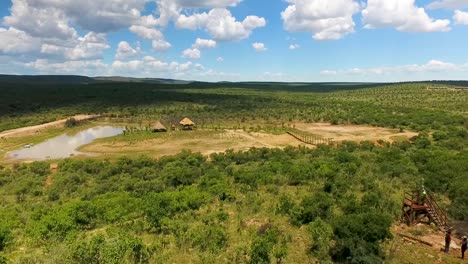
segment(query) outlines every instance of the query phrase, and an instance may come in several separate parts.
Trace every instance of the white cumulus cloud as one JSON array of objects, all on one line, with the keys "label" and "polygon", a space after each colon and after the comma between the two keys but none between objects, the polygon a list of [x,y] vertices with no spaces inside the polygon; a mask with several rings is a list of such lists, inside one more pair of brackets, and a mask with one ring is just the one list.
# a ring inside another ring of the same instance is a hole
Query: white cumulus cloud
[{"label": "white cumulus cloud", "polygon": [[163,37],[162,33],[158,30],[154,28],[145,27],[145,26],[136,25],[132,25],[129,29],[130,31],[134,33],[138,36],[143,39],[149,40],[158,39],[162,39]]},{"label": "white cumulus cloud", "polygon": [[108,44],[104,34],[91,32],[82,37],[80,37],[72,42],[73,45],[59,45],[47,43],[41,45],[41,53],[45,54],[52,55],[64,58],[68,60],[76,60],[97,59],[101,58],[104,50],[105,50],[111,47]]},{"label": "white cumulus cloud", "polygon": [[259,52],[263,52],[267,50],[267,48],[266,48],[264,43],[263,43],[256,42],[252,44],[252,46],[255,50],[255,51]]},{"label": "white cumulus cloud", "polygon": [[179,16],[176,21],[176,27],[182,29],[187,29],[191,30],[202,29],[206,30],[212,37],[216,41],[235,41],[247,38],[251,35],[254,29],[266,26],[266,19],[254,16],[248,16],[242,21],[237,21],[230,11],[224,8],[215,8],[206,13],[197,13],[190,16],[182,15]]},{"label": "white cumulus cloud", "polygon": [[[104,51],[110,47],[107,43],[106,35],[99,32],[107,32],[119,29],[123,26],[127,27],[131,22],[140,18],[140,9],[144,8],[145,0],[136,0],[126,4],[124,0],[109,1],[97,0],[90,1],[56,0],[12,0],[10,14],[4,17],[2,23],[10,27],[7,41],[2,40],[5,46],[13,41],[12,30],[16,30],[17,38],[23,39],[23,43],[17,45],[16,50],[21,50],[37,61],[50,59],[59,60],[94,60],[102,57]],[[2,48],[4,54],[14,54],[14,48]],[[80,35],[75,27],[82,29],[84,36]],[[3,29],[1,34],[7,36]]]},{"label": "white cumulus cloud", "polygon": [[[194,19],[200,15],[208,18],[196,23],[195,28],[203,28],[215,38],[211,40],[201,40],[195,43],[192,52],[192,57],[197,57],[194,48],[198,50],[215,47],[217,40],[227,41],[247,38],[255,28],[261,27],[266,24],[265,19],[254,16],[247,16],[244,21],[239,21],[225,8],[237,6],[242,0],[79,0],[11,0],[11,7],[8,14],[0,21],[5,28],[0,28],[0,56],[17,56],[13,59],[30,60],[48,60],[59,61],[72,60],[77,61],[98,59],[103,57],[103,52],[110,47],[107,43],[105,34],[122,30],[128,29],[141,39],[151,41],[152,48],[157,51],[163,51],[172,47],[161,32],[171,21],[178,22],[180,17],[188,17],[181,14],[193,14]],[[123,44],[117,48],[115,57],[123,59],[140,52],[135,48]],[[148,2],[156,3],[156,10],[148,10]],[[212,10],[201,14],[195,13],[199,9]],[[141,15],[150,11],[151,15]]]},{"label": "white cumulus cloud", "polygon": [[154,50],[159,51],[164,51],[168,49],[172,46],[169,42],[166,41],[162,33],[158,30],[154,28],[138,25],[132,25],[129,29],[130,31],[134,33],[141,38],[147,40],[152,40],[152,46]]},{"label": "white cumulus cloud", "polygon": [[122,42],[119,42],[115,57],[117,60],[121,60],[138,56],[140,53],[141,55],[141,49],[138,44],[138,46],[135,49],[131,47],[131,46],[128,42],[124,41],[120,41]]},{"label": "white cumulus cloud", "polygon": [[192,59],[200,59],[201,57],[201,53],[199,49],[194,48],[192,49],[187,49],[183,51],[182,56],[183,58]]},{"label": "white cumulus cloud", "polygon": [[51,36],[69,37],[75,33],[74,29],[70,27],[70,24],[75,24],[85,30],[102,33],[114,31],[127,27],[139,20],[141,16],[141,12],[144,8],[146,0],[114,0],[110,1],[106,0],[88,0],[84,1],[68,0],[12,0],[11,15],[4,18],[4,23],[26,31],[34,36]]},{"label": "white cumulus cloud", "polygon": [[164,40],[153,40],[152,43],[152,48],[157,51],[164,51],[170,48],[171,48],[172,45],[168,42]]},{"label": "white cumulus cloud", "polygon": [[182,12],[183,11],[189,9],[189,10],[201,8],[205,9],[220,8],[231,7],[235,6],[243,0],[156,0],[158,8],[157,13],[159,14],[159,18],[156,20],[157,24],[163,27],[167,26],[170,20],[177,20]]},{"label": "white cumulus cloud", "polygon": [[313,34],[313,38],[317,40],[333,40],[340,39],[347,34],[354,32],[355,23],[352,16],[359,12],[359,4],[352,0],[285,0],[290,4],[281,14],[285,30],[292,32],[309,32]]},{"label": "white cumulus cloud", "polygon": [[20,0],[13,0],[10,15],[3,18],[3,24],[26,32],[30,35],[36,37],[43,37],[61,39],[68,39],[76,36],[77,31],[68,24],[70,19],[64,10],[55,8],[45,5],[44,1]]},{"label": "white cumulus cloud", "polygon": [[17,54],[22,54],[30,52],[38,52],[40,48],[40,40],[29,35],[23,31],[11,27],[8,29],[0,28],[0,54],[12,55]]},{"label": "white cumulus cloud", "polygon": [[220,7],[235,6],[239,3],[243,1],[244,0],[170,0],[176,2],[181,6],[182,6],[186,8],[211,8]]},{"label": "white cumulus cloud", "polygon": [[399,31],[408,32],[423,32],[446,31],[450,31],[450,26],[449,28],[450,21],[446,19],[435,20],[427,14],[424,8],[415,6],[415,0],[368,0],[367,7],[362,11],[363,21],[365,25],[364,27],[368,29],[383,28],[394,28]]},{"label": "white cumulus cloud", "polygon": [[461,24],[468,25],[468,12],[464,12],[459,10],[455,10],[455,14],[453,18],[455,22],[455,24]]},{"label": "white cumulus cloud", "polygon": [[203,39],[197,38],[195,42],[192,46],[192,48],[200,49],[206,49],[215,48],[217,44],[217,42],[213,40]]}]

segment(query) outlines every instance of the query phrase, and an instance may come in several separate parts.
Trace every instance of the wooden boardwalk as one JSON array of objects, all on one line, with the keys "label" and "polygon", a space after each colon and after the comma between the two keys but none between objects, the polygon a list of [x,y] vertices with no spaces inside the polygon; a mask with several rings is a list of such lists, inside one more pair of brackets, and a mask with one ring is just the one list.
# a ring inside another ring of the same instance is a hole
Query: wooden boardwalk
[{"label": "wooden boardwalk", "polygon": [[287,133],[300,141],[307,144],[314,145],[326,144],[329,145],[334,143],[334,142],[333,138],[323,138],[319,136],[313,136],[291,131],[288,131]]}]

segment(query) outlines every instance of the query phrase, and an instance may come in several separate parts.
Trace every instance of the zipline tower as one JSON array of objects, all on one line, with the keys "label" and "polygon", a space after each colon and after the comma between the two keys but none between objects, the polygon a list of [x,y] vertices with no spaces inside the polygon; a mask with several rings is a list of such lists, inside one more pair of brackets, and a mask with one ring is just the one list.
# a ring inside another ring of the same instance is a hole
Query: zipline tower
[{"label": "zipline tower", "polygon": [[410,226],[415,225],[419,223],[425,223],[430,224],[431,222],[438,226],[440,230],[445,232],[450,229],[449,221],[446,212],[440,208],[433,196],[429,191],[423,189],[422,191],[404,192],[401,221],[406,224]]}]

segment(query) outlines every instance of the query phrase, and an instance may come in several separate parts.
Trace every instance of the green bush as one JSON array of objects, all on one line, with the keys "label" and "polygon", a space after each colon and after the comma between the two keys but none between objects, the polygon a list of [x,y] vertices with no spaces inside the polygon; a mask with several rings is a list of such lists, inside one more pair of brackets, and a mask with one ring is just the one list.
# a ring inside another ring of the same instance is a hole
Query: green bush
[{"label": "green bush", "polygon": [[71,262],[79,264],[80,263],[114,264],[125,263],[136,263],[140,264],[149,263],[149,252],[146,246],[139,240],[124,234],[113,235],[107,238],[104,234],[100,234],[93,237],[89,240],[82,239],[75,241],[69,246],[71,249]]},{"label": "green bush", "polygon": [[311,240],[310,253],[317,259],[322,263],[331,263],[330,251],[333,246],[333,229],[330,225],[325,222],[320,218],[316,219],[307,226],[308,231],[311,236]]},{"label": "green bush", "polygon": [[203,225],[190,230],[189,235],[191,241],[192,247],[196,247],[203,251],[209,251],[215,253],[225,248],[228,240],[226,232],[223,227],[219,226],[207,225]]},{"label": "green bush", "polygon": [[432,136],[434,140],[439,141],[443,140],[448,138],[448,133],[447,133],[443,131],[437,131],[433,133]]},{"label": "green bush", "polygon": [[384,256],[379,243],[392,237],[390,230],[392,219],[390,216],[383,213],[371,212],[366,213],[358,214],[352,214],[344,215],[336,219],[333,224],[336,244],[332,251],[333,260],[337,262],[358,263],[381,263]]},{"label": "green bush", "polygon": [[296,207],[292,213],[293,222],[297,224],[307,224],[314,221],[317,218],[328,219],[332,216],[332,211],[335,201],[331,194],[323,192],[319,192],[315,194],[304,198],[299,206]]},{"label": "green bush", "polygon": [[189,188],[185,188],[178,191],[157,193],[148,194],[145,198],[145,202],[146,206],[145,211],[147,219],[152,226],[157,229],[161,227],[161,222],[163,219],[172,217],[178,213],[198,209],[204,202],[204,195],[194,188],[190,187]]},{"label": "green bush", "polygon": [[7,224],[5,223],[0,222],[0,251],[2,251],[12,242],[13,238],[11,231],[9,226],[5,225]]},{"label": "green bush", "polygon": [[76,118],[70,118],[66,120],[64,125],[66,128],[70,128],[78,126],[80,122],[75,119]]}]

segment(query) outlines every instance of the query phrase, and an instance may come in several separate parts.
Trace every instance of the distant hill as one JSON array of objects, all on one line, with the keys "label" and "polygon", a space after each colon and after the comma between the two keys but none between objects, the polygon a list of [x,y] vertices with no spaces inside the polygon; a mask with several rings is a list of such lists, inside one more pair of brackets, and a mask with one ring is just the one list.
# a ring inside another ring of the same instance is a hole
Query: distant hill
[{"label": "distant hill", "polygon": [[78,85],[98,83],[107,82],[119,82],[146,83],[169,84],[187,84],[192,82],[190,81],[176,80],[172,79],[154,78],[133,78],[116,76],[104,77],[92,77],[69,75],[0,75],[0,83],[9,84],[20,84],[43,85]]},{"label": "distant hill", "polygon": [[65,75],[36,75],[38,76],[30,75],[0,75],[0,83],[19,84],[45,85],[55,85],[72,84],[77,85],[94,83],[97,81],[92,78],[83,76]]},{"label": "distant hill", "polygon": [[[72,75],[4,75],[0,74],[0,84],[14,84],[37,85],[79,85],[101,83],[110,83],[114,82],[125,83],[141,83],[171,85],[189,85],[189,88],[217,88],[222,87],[227,88],[231,87],[238,88],[245,88],[267,90],[282,90],[286,87],[292,91],[308,91],[312,90],[318,92],[329,92],[339,90],[350,90],[385,85],[386,83],[347,82],[330,82],[326,83],[314,82],[226,82],[205,82],[160,78],[137,78],[117,76],[107,76],[91,77]],[[468,87],[468,81],[420,81],[437,85],[449,85],[461,87]],[[413,83],[411,82],[401,82],[404,83]]]},{"label": "distant hill", "polygon": [[191,81],[177,80],[173,79],[157,78],[136,78],[128,77],[114,76],[110,76],[108,77],[97,77],[93,78],[97,81],[114,82],[129,82],[148,83],[169,84],[187,84],[193,82]]}]

